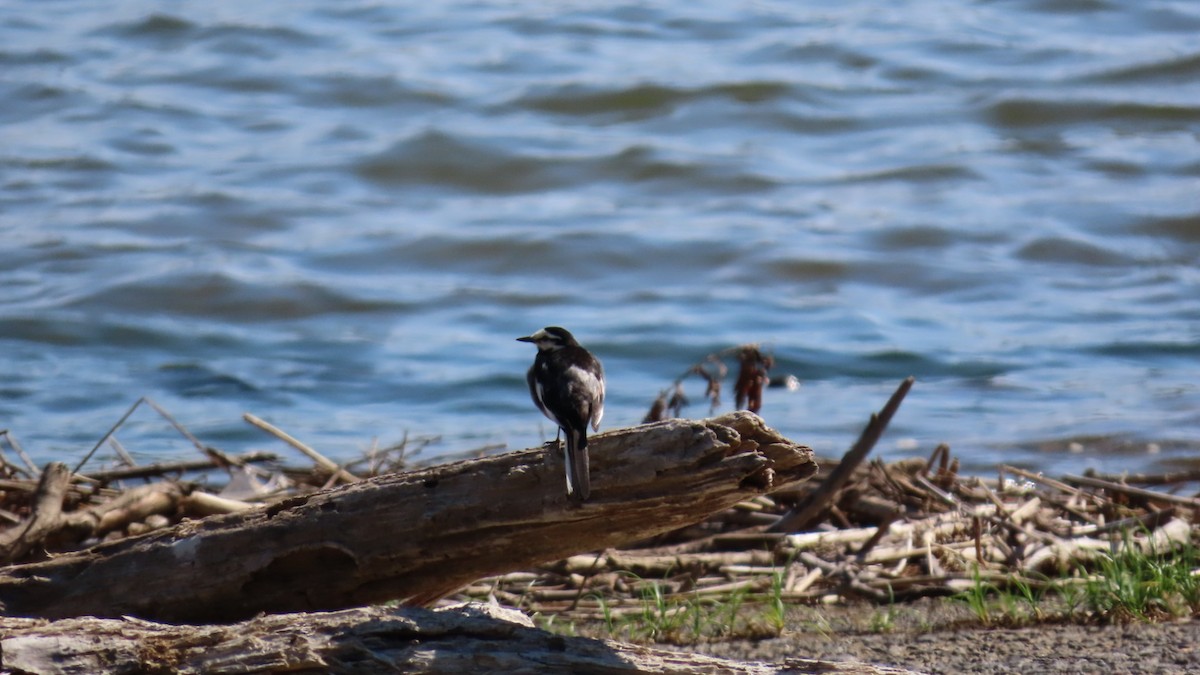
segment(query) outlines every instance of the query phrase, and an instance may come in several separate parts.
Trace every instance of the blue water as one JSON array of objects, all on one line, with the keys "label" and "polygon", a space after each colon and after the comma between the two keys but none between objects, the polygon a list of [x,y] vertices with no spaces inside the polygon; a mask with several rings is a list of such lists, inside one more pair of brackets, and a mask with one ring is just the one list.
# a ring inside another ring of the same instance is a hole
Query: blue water
[{"label": "blue water", "polygon": [[[801,388],[768,390],[763,413],[770,425],[828,455],[843,451],[904,376],[918,381],[877,452],[886,459],[926,453],[943,441],[972,469],[1010,461],[1045,471],[1152,470],[1195,460],[1200,438],[1200,3],[1178,1],[1032,0],[1011,2],[667,3],[170,3],[25,0],[0,5],[0,421],[38,461],[78,458],[141,396],[150,396],[205,442],[229,451],[287,448],[241,421],[251,411],[343,462],[408,436],[436,438],[425,455],[531,446],[555,434],[528,399],[523,378],[533,350],[513,339],[549,324],[566,325],[603,360],[610,379],[606,428],[637,424],[660,389],[706,355],[747,341],[762,343]],[[117,435],[139,461],[196,456],[195,450],[149,410],[141,410]],[[688,380],[692,416],[708,415],[699,381]]]}]

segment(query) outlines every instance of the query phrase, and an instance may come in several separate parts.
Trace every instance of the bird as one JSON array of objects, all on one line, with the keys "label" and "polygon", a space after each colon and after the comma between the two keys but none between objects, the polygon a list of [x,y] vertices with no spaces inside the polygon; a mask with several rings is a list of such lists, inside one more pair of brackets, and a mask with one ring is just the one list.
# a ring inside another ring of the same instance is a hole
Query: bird
[{"label": "bird", "polygon": [[540,411],[558,426],[560,433],[566,433],[565,459],[567,496],[577,505],[590,497],[590,486],[587,431],[588,424],[597,432],[604,412],[605,380],[602,365],[596,357],[581,345],[568,330],[557,326],[549,326],[516,340],[535,344],[538,350],[533,364],[527,372],[527,381],[532,399]]}]

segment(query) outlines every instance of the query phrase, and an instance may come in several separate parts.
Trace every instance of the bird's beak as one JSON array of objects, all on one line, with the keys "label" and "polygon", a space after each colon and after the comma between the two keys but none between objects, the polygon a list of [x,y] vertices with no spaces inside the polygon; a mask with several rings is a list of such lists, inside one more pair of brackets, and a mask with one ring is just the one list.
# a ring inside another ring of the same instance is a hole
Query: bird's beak
[{"label": "bird's beak", "polygon": [[517,341],[528,342],[535,342],[535,338],[531,336],[524,336],[526,337],[522,337],[516,338]]}]

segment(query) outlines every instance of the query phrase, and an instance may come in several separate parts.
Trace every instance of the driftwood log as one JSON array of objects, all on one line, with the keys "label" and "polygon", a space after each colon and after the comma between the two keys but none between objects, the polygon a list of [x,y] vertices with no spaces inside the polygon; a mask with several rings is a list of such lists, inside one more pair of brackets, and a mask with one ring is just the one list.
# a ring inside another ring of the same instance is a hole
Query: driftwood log
[{"label": "driftwood log", "polygon": [[336,610],[390,600],[426,604],[477,578],[593,550],[624,545],[695,522],[746,499],[810,477],[817,469],[810,449],[786,440],[751,413],[739,412],[704,421],[673,420],[604,433],[590,440],[594,491],[590,500],[577,508],[564,495],[562,462],[555,447],[544,447],[374,478],[232,514],[185,522],[173,528],[57,556],[44,561],[0,569],[0,606],[6,615],[55,619],[80,616],[133,617],[172,622],[229,622],[267,613]]},{"label": "driftwood log", "polygon": [[835,663],[793,658],[781,664],[740,662],[694,654],[680,653],[604,640],[560,636],[535,628],[520,611],[473,603],[434,610],[411,607],[372,607],[324,613],[268,615],[233,625],[174,626],[133,619],[74,618],[55,621],[0,618],[0,668],[6,672],[48,675],[148,672],[179,673],[361,673],[396,672],[433,675],[471,673],[602,673],[606,675],[721,673],[727,675],[800,675],[814,673],[899,675],[911,671],[846,662]]}]

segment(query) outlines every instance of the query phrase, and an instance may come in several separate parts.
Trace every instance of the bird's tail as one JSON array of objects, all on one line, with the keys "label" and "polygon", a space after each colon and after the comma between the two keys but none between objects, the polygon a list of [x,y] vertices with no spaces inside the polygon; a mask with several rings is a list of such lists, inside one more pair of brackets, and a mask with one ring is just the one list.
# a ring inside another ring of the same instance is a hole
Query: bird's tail
[{"label": "bird's tail", "polygon": [[580,503],[588,499],[590,492],[589,459],[587,449],[587,440],[586,429],[577,431],[567,431],[565,460],[567,489],[568,496],[574,503]]}]

